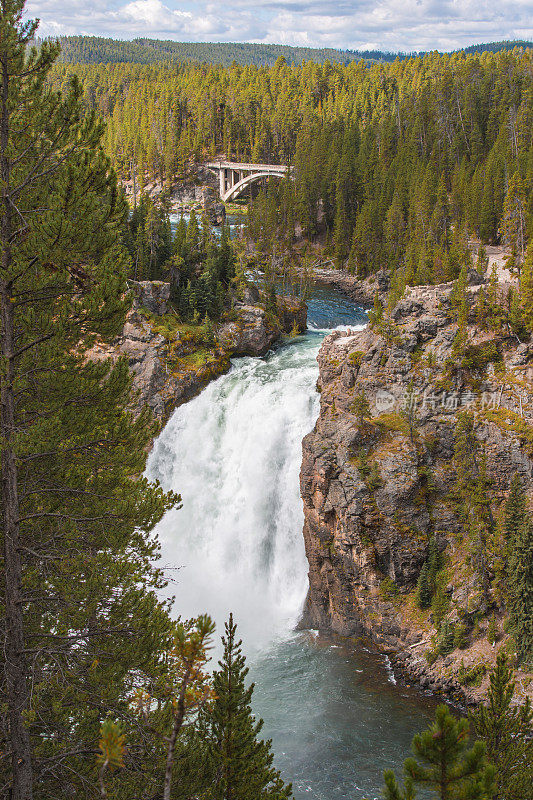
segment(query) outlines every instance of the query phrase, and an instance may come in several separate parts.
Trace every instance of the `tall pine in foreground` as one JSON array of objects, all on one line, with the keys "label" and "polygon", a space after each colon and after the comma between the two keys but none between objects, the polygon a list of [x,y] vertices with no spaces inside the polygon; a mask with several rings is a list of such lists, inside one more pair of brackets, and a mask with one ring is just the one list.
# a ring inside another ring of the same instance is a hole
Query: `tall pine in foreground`
[{"label": "tall pine in foreground", "polygon": [[403,788],[399,786],[392,770],[386,770],[384,774],[385,782],[384,797],[388,800],[412,800],[416,795],[416,788],[428,789],[440,800],[489,800],[493,797],[494,777],[494,768],[486,763],[484,744],[476,742],[470,747],[468,722],[463,719],[455,719],[445,705],[440,705],[436,711],[434,723],[426,730],[413,738],[412,747],[414,757],[407,759],[404,764],[405,784]]},{"label": "tall pine in foreground", "polygon": [[[131,382],[126,363],[92,362],[89,349],[121,331],[127,306],[124,296],[127,258],[119,239],[127,209],[100,145],[103,125],[83,109],[79,84],[73,79],[63,96],[51,88],[46,78],[59,51],[56,44],[44,42],[39,50],[29,48],[37,24],[22,21],[23,0],[3,0],[0,21],[0,231],[1,395],[0,426],[2,545],[0,639],[4,656],[0,682],[0,787],[12,799],[88,796],[97,783],[95,754],[101,725],[108,717],[121,720],[126,741],[144,742],[130,706],[133,691],[154,681],[161,671],[160,654],[169,642],[170,620],[155,591],[162,583],[162,574],[152,566],[158,547],[148,533],[176,498],[134,477],[143,472],[146,448],[155,431],[147,413],[134,419],[128,410]],[[128,747],[130,761],[139,749]]]},{"label": "tall pine in foreground", "polygon": [[487,758],[496,770],[496,791],[494,795],[495,800],[503,800],[508,797],[514,800],[529,800],[533,783],[533,741],[531,734],[533,723],[533,715],[529,698],[521,705],[513,705],[515,690],[515,684],[512,678],[512,671],[504,654],[499,652],[496,665],[490,677],[490,686],[485,704],[481,705],[470,714],[470,722],[474,736],[486,744]]},{"label": "tall pine in foreground", "polygon": [[251,703],[254,685],[245,686],[248,672],[241,648],[242,641],[236,639],[236,627],[231,614],[222,641],[225,650],[218,669],[214,674],[213,687],[216,698],[211,707],[203,712],[200,723],[207,736],[210,767],[214,776],[214,784],[209,796],[216,800],[283,800],[292,797],[291,786],[283,783],[279,772],[272,766],[273,758],[270,741],[265,741],[258,738],[263,726],[263,720],[256,721],[252,712]]}]

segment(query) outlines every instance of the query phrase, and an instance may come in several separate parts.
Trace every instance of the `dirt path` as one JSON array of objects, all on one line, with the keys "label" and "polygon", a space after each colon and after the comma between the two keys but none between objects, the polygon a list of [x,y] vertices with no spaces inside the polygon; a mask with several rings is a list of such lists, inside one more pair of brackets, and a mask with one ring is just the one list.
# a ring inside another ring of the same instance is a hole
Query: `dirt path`
[{"label": "dirt path", "polygon": [[[505,268],[505,261],[510,254],[510,250],[503,246],[497,246],[485,245],[485,251],[488,258],[488,264],[486,276],[490,277],[494,265],[495,265],[499,283],[514,286],[518,285],[518,280],[516,276],[512,275],[510,271]],[[476,260],[481,242],[478,240],[469,240],[469,246],[471,249],[474,261]]]}]

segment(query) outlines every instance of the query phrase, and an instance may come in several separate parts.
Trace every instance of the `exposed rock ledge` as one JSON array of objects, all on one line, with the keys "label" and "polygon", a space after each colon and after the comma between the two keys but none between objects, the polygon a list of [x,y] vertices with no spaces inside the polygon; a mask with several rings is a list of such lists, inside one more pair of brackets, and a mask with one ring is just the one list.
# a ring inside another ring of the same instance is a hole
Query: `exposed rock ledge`
[{"label": "exposed rock ledge", "polygon": [[244,303],[235,302],[230,320],[220,325],[217,331],[217,344],[200,359],[195,359],[195,347],[186,336],[180,338],[179,331],[170,336],[164,329],[164,316],[169,310],[170,287],[169,283],[156,281],[136,282],[130,281],[130,289],[134,297],[132,308],[128,313],[122,333],[111,345],[97,344],[88,356],[95,359],[127,357],[133,375],[134,405],[137,410],[148,404],[159,423],[164,423],[174,408],[194,397],[213,379],[230,369],[230,358],[234,356],[262,356],[286,334],[305,331],[307,323],[307,306],[290,298],[278,298],[278,314],[276,319],[261,306],[259,292],[251,288],[246,291]]},{"label": "exposed rock ledge", "polygon": [[[305,514],[304,535],[309,567],[309,592],[301,626],[332,630],[347,637],[364,631],[410,675],[425,687],[457,695],[473,703],[487,691],[487,675],[470,682],[463,678],[479,662],[489,669],[499,648],[507,644],[500,611],[496,611],[498,641],[493,648],[486,639],[488,617],[476,575],[467,566],[467,556],[461,543],[460,526],[449,495],[453,485],[454,430],[458,412],[468,407],[475,412],[476,435],[484,442],[488,474],[496,502],[503,500],[516,470],[527,479],[531,502],[533,466],[531,450],[517,431],[509,430],[505,418],[484,413],[481,397],[493,407],[504,408],[528,424],[533,423],[533,344],[478,331],[473,324],[468,327],[472,343],[497,341],[507,372],[489,363],[479,376],[475,390],[461,369],[446,387],[438,386],[457,328],[446,313],[451,285],[411,289],[394,311],[393,338],[368,329],[358,332],[334,332],[325,339],[318,356],[321,409],[314,431],[304,438],[301,486]],[[464,618],[467,629],[466,646],[437,659],[430,665],[425,657],[435,631],[430,613],[419,611],[415,601],[416,581],[426,557],[432,532],[449,565],[447,591],[450,621]],[[401,412],[407,396],[415,399],[417,433],[414,442]],[[353,404],[363,388],[373,417],[362,422]],[[518,671],[519,694],[531,694],[531,678]],[[468,288],[474,297],[480,287]]]},{"label": "exposed rock ledge", "polygon": [[383,269],[365,279],[360,279],[344,270],[336,269],[315,268],[313,272],[313,278],[318,282],[335,288],[347,296],[357,304],[371,306],[377,294],[384,301],[390,288],[390,275],[388,271]]}]

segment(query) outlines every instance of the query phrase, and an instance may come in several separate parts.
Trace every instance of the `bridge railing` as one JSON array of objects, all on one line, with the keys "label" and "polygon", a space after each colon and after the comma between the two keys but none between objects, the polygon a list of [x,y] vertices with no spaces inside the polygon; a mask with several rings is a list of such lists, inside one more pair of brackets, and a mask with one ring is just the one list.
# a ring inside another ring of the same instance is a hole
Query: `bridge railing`
[{"label": "bridge railing", "polygon": [[285,172],[289,169],[287,165],[262,164],[254,163],[246,163],[226,161],[217,161],[206,163],[205,166],[212,169],[233,169],[233,170],[265,172],[270,171],[281,172]]}]

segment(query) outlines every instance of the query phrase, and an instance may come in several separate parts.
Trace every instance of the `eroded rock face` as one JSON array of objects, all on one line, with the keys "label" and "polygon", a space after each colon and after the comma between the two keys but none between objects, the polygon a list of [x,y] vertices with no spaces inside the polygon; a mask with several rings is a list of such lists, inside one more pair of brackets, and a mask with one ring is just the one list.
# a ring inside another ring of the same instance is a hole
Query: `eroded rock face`
[{"label": "eroded rock face", "polygon": [[264,309],[256,306],[248,305],[239,305],[237,308],[238,320],[221,325],[217,334],[222,347],[230,352],[234,356],[260,356],[265,354],[279,338],[279,330],[270,322]]},{"label": "eroded rock face", "polygon": [[129,281],[130,289],[134,295],[136,304],[147,309],[152,313],[158,315],[163,315],[167,313],[168,309],[168,303],[170,296],[170,283],[161,281]]},{"label": "eroded rock face", "polygon": [[[88,356],[94,359],[110,358],[115,361],[122,357],[127,357],[129,368],[133,375],[132,406],[138,414],[145,405],[149,407],[158,421],[164,422],[175,407],[198,393],[212,376],[208,371],[192,371],[182,374],[174,374],[168,367],[168,341],[154,331],[146,317],[138,309],[134,308],[128,313],[122,334],[110,345],[96,345]],[[229,362],[226,358],[222,366],[227,369]]]},{"label": "eroded rock face", "polygon": [[[334,332],[325,339],[318,356],[321,411],[314,430],[303,441],[301,488],[305,514],[304,535],[309,567],[309,590],[301,626],[330,629],[346,636],[365,630],[382,649],[398,655],[404,669],[434,689],[458,690],[459,663],[477,663],[479,642],[472,640],[468,647],[430,665],[423,656],[435,631],[429,617],[415,613],[414,592],[432,535],[452,568],[450,619],[455,619],[466,596],[471,611],[481,594],[479,580],[465,564],[468,559],[460,543],[462,527],[450,495],[455,484],[454,459],[455,428],[458,414],[468,409],[475,413],[475,433],[483,445],[495,503],[503,500],[516,470],[523,474],[532,495],[533,461],[519,436],[509,431],[503,418],[496,422],[481,410],[499,405],[533,423],[532,345],[499,337],[498,345],[508,371],[506,380],[490,363],[473,375],[460,370],[444,381],[445,362],[452,357],[452,345],[457,329],[447,313],[452,286],[412,288],[393,312],[393,325],[385,334],[368,329],[358,332]],[[469,327],[470,341],[485,345],[496,337]],[[481,658],[494,661],[496,651],[485,642]],[[364,391],[370,413],[362,413],[356,401]],[[486,682],[466,693],[472,698],[485,690]],[[515,378],[525,387],[517,397]],[[479,288],[469,287],[473,301]]]},{"label": "eroded rock face", "polygon": [[261,301],[261,295],[255,287],[248,287],[245,292],[245,303],[236,304],[235,309],[237,320],[220,325],[217,333],[220,345],[233,356],[263,356],[280,340],[282,334],[303,333],[307,326],[307,306],[303,303],[282,297],[278,299],[277,319],[273,318],[261,305],[251,305]]},{"label": "eroded rock face", "polygon": [[96,344],[88,354],[88,358],[97,359],[126,357],[133,376],[133,389],[132,404],[137,414],[145,405],[149,406],[157,420],[163,423],[175,407],[195,396],[213,379],[229,369],[231,356],[262,356],[279,341],[284,333],[303,332],[306,328],[307,310],[306,305],[287,298],[278,298],[278,320],[271,317],[260,304],[262,295],[253,286],[246,290],[246,303],[236,304],[234,311],[236,321],[217,326],[217,341],[206,363],[197,365],[191,364],[183,357],[195,350],[194,344],[187,346],[177,331],[172,341],[159,334],[152,322],[154,318],[163,317],[169,309],[170,283],[157,281],[147,282],[129,282],[134,297],[132,309],[128,312],[122,334],[111,344]]}]

